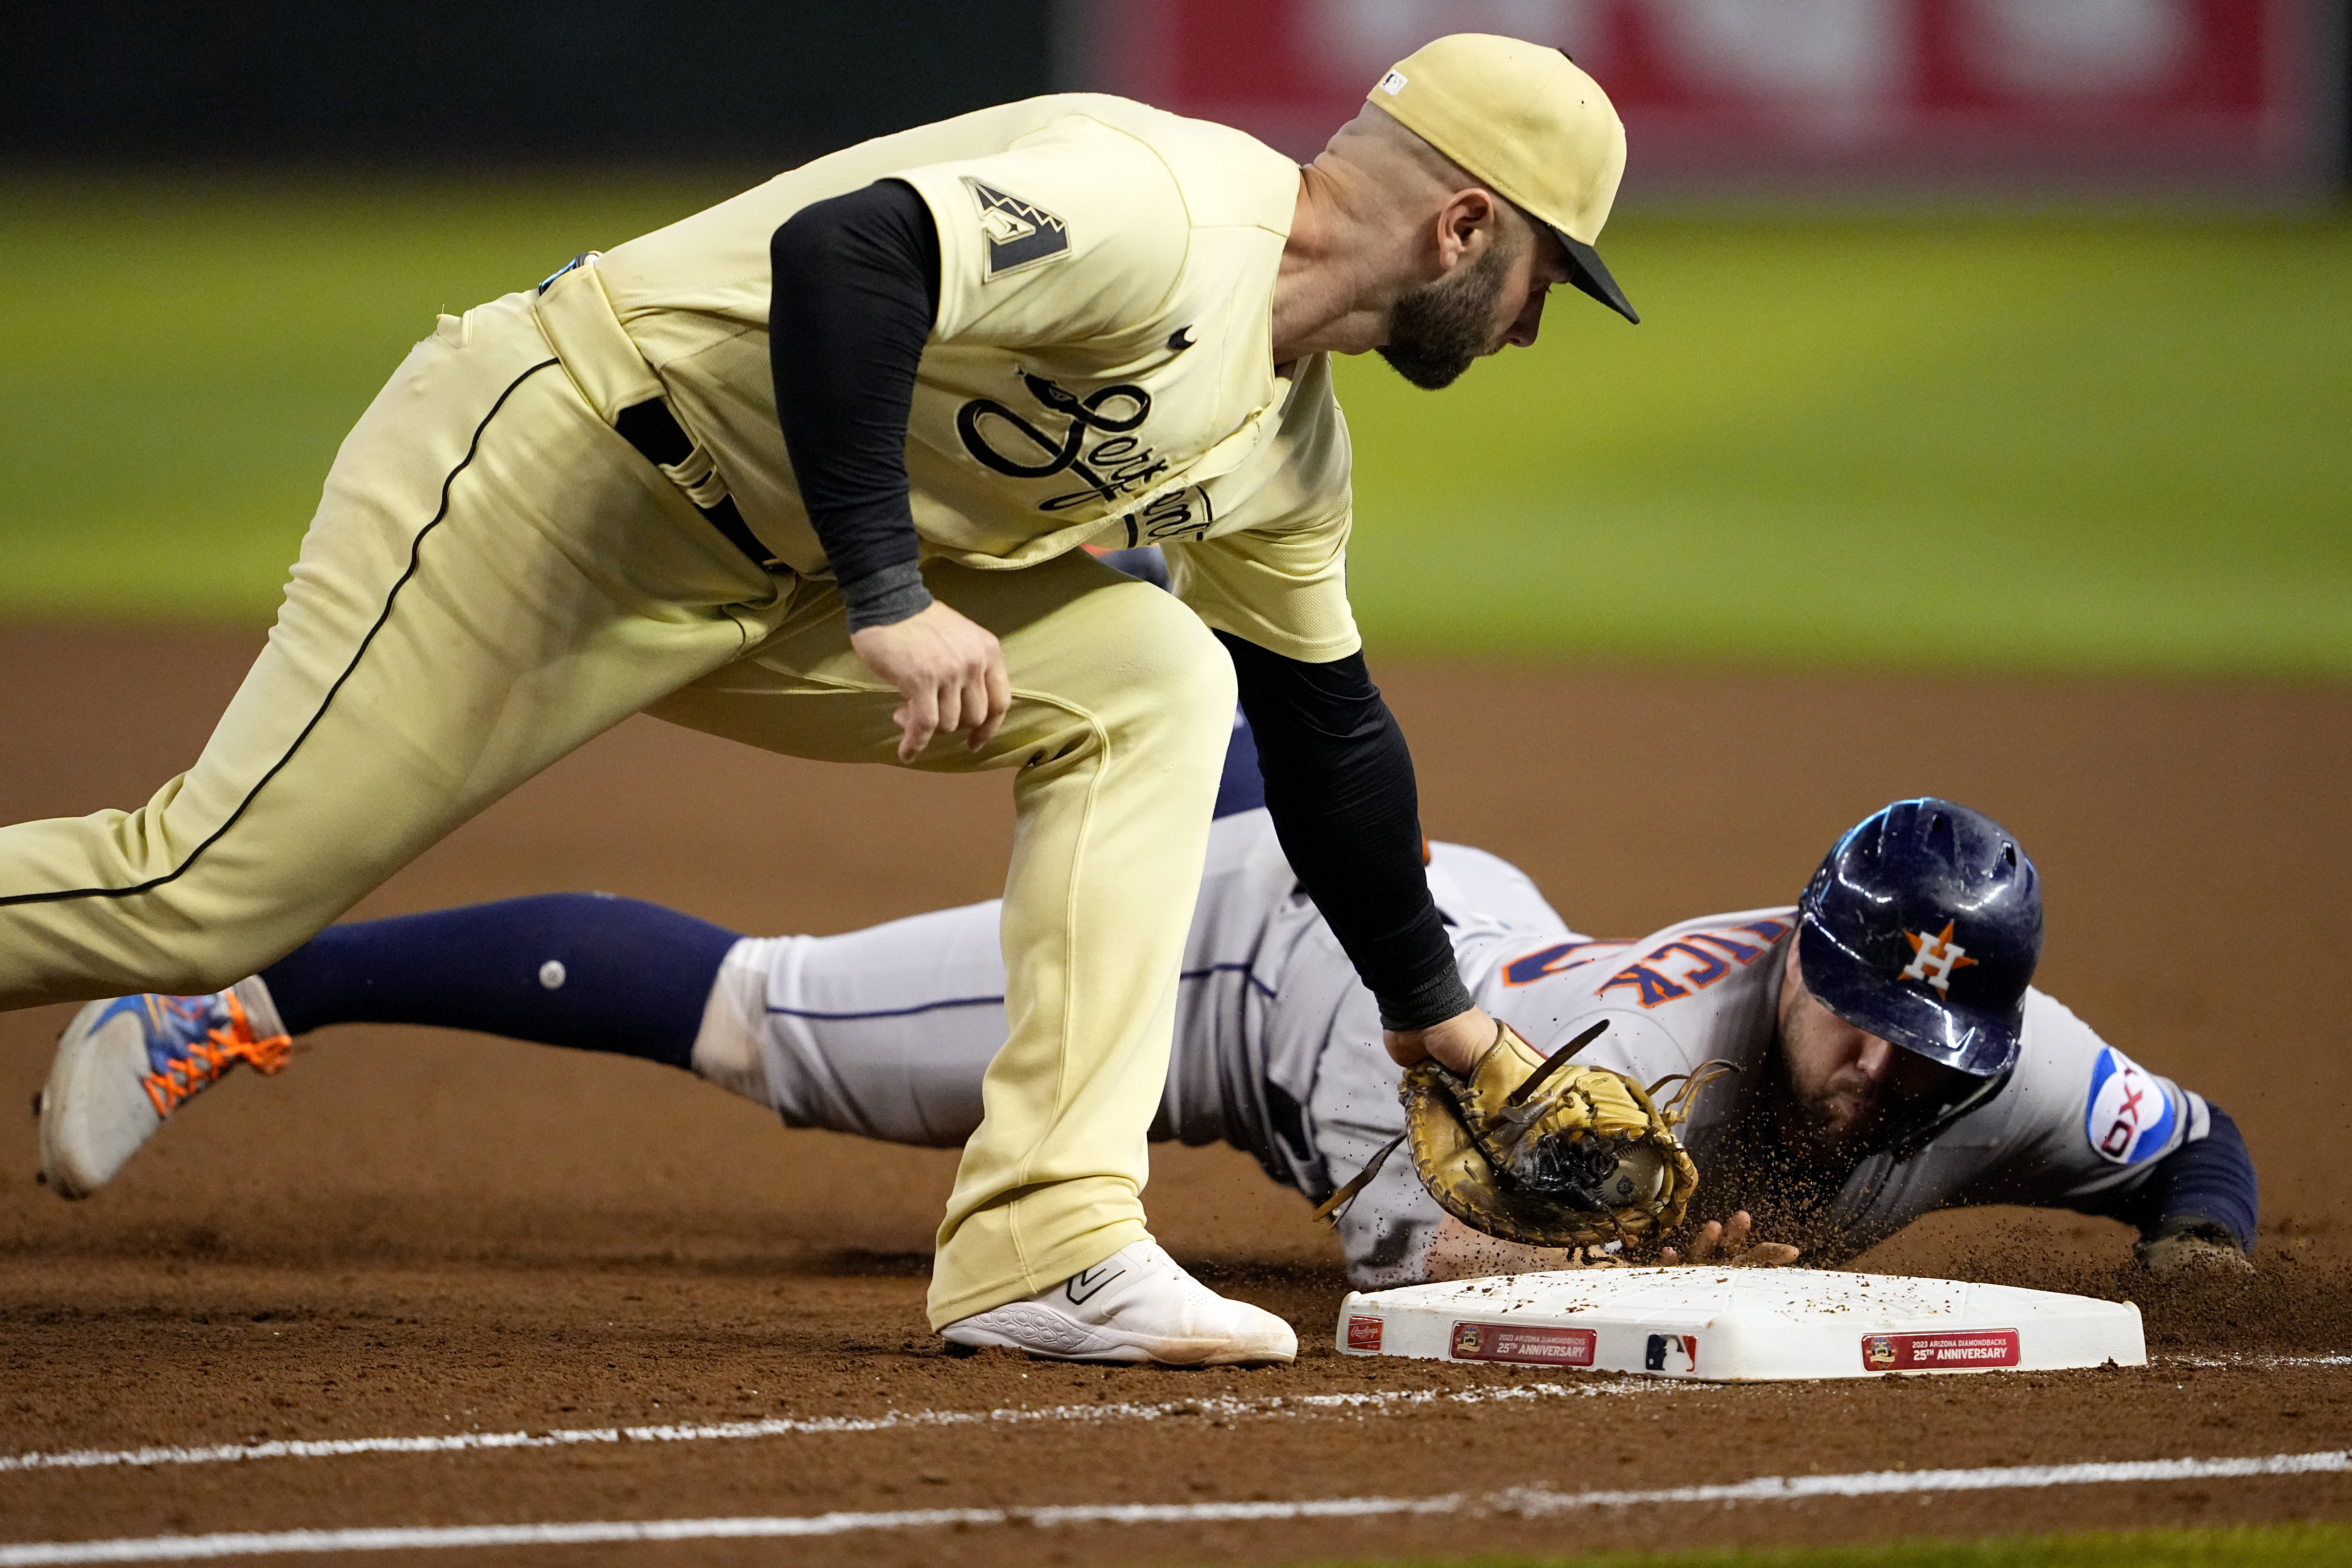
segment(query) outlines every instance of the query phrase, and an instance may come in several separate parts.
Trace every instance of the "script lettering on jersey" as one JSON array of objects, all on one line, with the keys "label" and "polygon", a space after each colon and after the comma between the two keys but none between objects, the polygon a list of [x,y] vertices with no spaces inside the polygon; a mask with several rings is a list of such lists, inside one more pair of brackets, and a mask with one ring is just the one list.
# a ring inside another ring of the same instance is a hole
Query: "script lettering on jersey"
[{"label": "script lettering on jersey", "polygon": [[1752,963],[1790,930],[1786,921],[1767,919],[1719,930],[1690,932],[1660,944],[1605,980],[1597,990],[1603,994],[1614,988],[1634,991],[1638,1004],[1645,1009],[1706,989],[1731,973],[1735,965],[1743,968]]},{"label": "script lettering on jersey", "polygon": [[981,225],[985,242],[984,282],[1068,255],[1071,242],[1066,220],[1042,207],[967,176],[965,182],[979,204]]},{"label": "script lettering on jersey", "polygon": [[1158,496],[1139,513],[1130,513],[1122,520],[1127,531],[1126,544],[1130,548],[1141,544],[1196,541],[1205,538],[1213,520],[1213,507],[1205,486],[1194,486]]},{"label": "script lettering on jersey", "polygon": [[[1115,383],[1081,397],[1046,378],[1025,371],[1019,373],[1026,391],[1045,409],[1047,426],[1065,420],[1058,431],[1038,425],[1004,404],[990,398],[974,398],[959,408],[956,426],[966,450],[984,467],[1013,479],[1048,479],[1066,472],[1084,487],[1055,495],[1036,504],[1040,511],[1055,512],[1094,500],[1113,501],[1146,487],[1171,466],[1135,434],[1150,413],[1151,396],[1141,385]],[[999,434],[1009,441],[1010,450],[994,444]]]}]

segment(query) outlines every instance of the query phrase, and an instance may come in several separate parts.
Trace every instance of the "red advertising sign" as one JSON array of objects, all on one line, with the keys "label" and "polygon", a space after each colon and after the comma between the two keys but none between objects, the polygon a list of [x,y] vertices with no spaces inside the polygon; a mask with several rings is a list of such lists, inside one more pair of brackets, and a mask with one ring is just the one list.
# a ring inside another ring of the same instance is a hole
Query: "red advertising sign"
[{"label": "red advertising sign", "polygon": [[2215,187],[2242,194],[2317,192],[2329,183],[2339,150],[2323,0],[1124,0],[1118,5],[1075,7],[1076,71],[1092,85],[1241,127],[1297,157],[1311,157],[1388,68],[1430,37],[1454,31],[1492,31],[1567,48],[1607,89],[1629,129],[1628,196],[1648,190],[1957,186]]},{"label": "red advertising sign", "polygon": [[1861,1341],[1864,1369],[1873,1372],[1963,1370],[2017,1366],[2020,1361],[2019,1334],[2014,1329],[1925,1333],[1864,1335]]},{"label": "red advertising sign", "polygon": [[1349,1351],[1377,1352],[1382,1348],[1383,1321],[1381,1317],[1350,1315],[1347,1324],[1347,1346]]},{"label": "red advertising sign", "polygon": [[1560,1366],[1591,1366],[1593,1361],[1596,1335],[1591,1330],[1463,1321],[1454,1324],[1451,1341],[1451,1359],[1520,1363]]}]

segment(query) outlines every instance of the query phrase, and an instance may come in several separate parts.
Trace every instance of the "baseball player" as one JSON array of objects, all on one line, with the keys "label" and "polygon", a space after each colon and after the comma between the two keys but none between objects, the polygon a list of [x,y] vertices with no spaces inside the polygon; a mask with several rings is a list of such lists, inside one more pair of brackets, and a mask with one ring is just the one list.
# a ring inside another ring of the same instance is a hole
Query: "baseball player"
[{"label": "baseball player", "polygon": [[[1838,841],[1799,903],[1685,920],[1636,941],[1600,940],[1571,931],[1521,872],[1464,845],[1433,845],[1428,880],[1478,1001],[1546,1053],[1605,1020],[1586,1057],[1646,1082],[1719,1058],[1740,1069],[1703,1092],[1685,1133],[1702,1173],[1689,1258],[1768,1263],[1847,1258],[1931,1209],[1990,1202],[2069,1208],[2132,1223],[2150,1268],[2245,1268],[2257,1218],[2254,1170],[2232,1121],[2198,1095],[2137,1065],[2030,981],[2040,946],[2040,894],[2032,866],[1995,823],[1950,802],[1923,798],[1877,811]],[[135,997],[89,1007],[69,1031],[42,1109],[47,1179],[69,1196],[95,1189],[161,1124],[160,1111],[212,1079],[220,1040],[263,1037],[274,1063],[294,1036],[334,1021],[431,1023],[663,1060],[774,1109],[786,1123],[917,1145],[955,1146],[982,1122],[984,1073],[1007,1028],[995,902],[948,910],[839,936],[747,939],[652,905],[603,896],[557,895],[330,929],[268,980],[204,998]],[[1376,1047],[1377,1006],[1284,857],[1242,773],[1223,800],[1183,963],[1176,1047],[1150,1136],[1245,1149],[1275,1180],[1319,1200],[1367,1168],[1402,1129],[1398,1065]],[[1493,1240],[1451,1219],[1401,1158],[1386,1162],[1338,1215],[1351,1279],[1360,1289],[1566,1264],[1568,1255]],[[1073,1348],[1086,1345],[1099,1309],[1073,1293],[1045,1301]]]},{"label": "baseball player", "polygon": [[[1535,342],[1548,288],[1563,280],[1636,320],[1593,247],[1623,169],[1623,131],[1601,88],[1559,51],[1485,35],[1454,35],[1402,61],[1306,170],[1239,132],[1097,94],[1015,102],[849,148],[440,325],[411,355],[341,447],[268,644],[194,767],[140,809],[0,829],[0,1007],[143,991],[202,993],[274,964],[424,848],[551,762],[635,710],[796,756],[1013,774],[1016,837],[1000,922],[1007,1021],[940,1231],[929,1317],[958,1343],[1021,1345],[1058,1321],[1025,1304],[1114,1260],[1126,1281],[1098,1337],[1103,1356],[1214,1362],[1287,1360],[1294,1340],[1277,1319],[1205,1291],[1151,1243],[1139,1197],[1178,998],[1177,974],[1236,685],[1259,735],[1272,818],[1401,1053],[1467,1066],[1498,1036],[1465,987],[1422,874],[1411,757],[1367,673],[1344,588],[1350,458],[1327,355],[1377,351],[1416,384],[1443,387],[1481,355]],[[1170,547],[1177,598],[1139,588],[1077,547],[1151,540]],[[788,802],[711,800],[751,830]]]}]

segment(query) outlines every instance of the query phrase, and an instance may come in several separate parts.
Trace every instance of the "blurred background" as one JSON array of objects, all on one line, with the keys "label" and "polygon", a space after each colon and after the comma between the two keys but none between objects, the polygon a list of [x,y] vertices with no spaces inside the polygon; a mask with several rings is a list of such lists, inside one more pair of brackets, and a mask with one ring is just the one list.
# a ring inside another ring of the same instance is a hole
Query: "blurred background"
[{"label": "blurred background", "polygon": [[1639,329],[1564,300],[1538,353],[1506,355],[1442,398],[1413,392],[1372,361],[1340,372],[1359,451],[1357,603],[1381,651],[1691,662],[2345,677],[2352,660],[2352,223],[2347,216],[2346,11],[2341,0],[910,0],[888,7],[719,0],[423,0],[398,6],[147,0],[16,0],[0,81],[0,618],[266,623],[338,438],[432,317],[533,282],[582,248],[608,247],[823,151],[903,125],[1053,88],[1101,88],[1241,125],[1305,159],[1392,59],[1444,30],[1497,30],[1566,46],[1609,87],[1629,127],[1633,165],[1603,250],[1645,315]]}]

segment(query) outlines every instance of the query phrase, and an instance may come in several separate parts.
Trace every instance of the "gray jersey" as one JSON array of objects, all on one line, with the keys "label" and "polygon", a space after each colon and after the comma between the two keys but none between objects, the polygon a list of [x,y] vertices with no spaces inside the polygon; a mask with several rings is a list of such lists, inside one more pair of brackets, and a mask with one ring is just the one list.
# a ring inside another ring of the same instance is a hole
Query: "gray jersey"
[{"label": "gray jersey", "polygon": [[[1546,1053],[1604,1019],[1610,1026],[1580,1058],[1646,1084],[1722,1059],[1742,1069],[1700,1092],[1684,1136],[1703,1177],[1694,1217],[1724,1217],[1741,1194],[1706,1184],[1733,1139],[1765,1106],[1787,942],[1794,929],[1795,910],[1782,907],[1702,917],[1631,942],[1594,939],[1560,927],[1535,932],[1467,909],[1455,928],[1457,956],[1477,1003]],[[1809,1227],[1808,1245],[1824,1261],[1853,1255],[1935,1208],[1999,1203],[2061,1206],[2143,1182],[2157,1160],[2209,1130],[2204,1100],[2131,1062],[2051,995],[2029,989],[2020,1063],[2000,1093],[1901,1162],[1883,1152],[1862,1160]],[[1384,1173],[1344,1224],[1370,1233],[1350,1242],[1349,1258],[1375,1265],[1382,1284],[1415,1275],[1438,1221],[1433,1204],[1412,1177]],[[1316,1100],[1333,1131],[1367,1153],[1403,1128],[1390,1074],[1387,1097],[1365,1083]],[[1345,1005],[1334,1021],[1327,1061],[1342,1062],[1347,1041],[1378,1026],[1369,996]]]},{"label": "gray jersey", "polygon": [[[1265,812],[1218,821],[1184,960],[1173,1056],[1153,1139],[1230,1143],[1255,1155],[1273,1178],[1320,1199],[1402,1130],[1396,1068],[1382,1049],[1375,1004],[1284,860]],[[845,935],[744,941],[728,957],[703,1026],[761,1062],[761,1092],[788,1123],[935,1147],[960,1145],[980,1123],[982,1074],[1005,1036],[996,904],[926,914]],[[1701,1093],[1685,1135],[1703,1173],[1762,1095],[1792,910],[1766,909],[1687,921],[1632,942],[1574,932],[1515,867],[1474,847],[1433,845],[1429,883],[1475,1000],[1545,1052],[1604,1017],[1611,1026],[1583,1057],[1646,1083],[1720,1058],[1745,1069]],[[2130,1062],[2052,997],[2029,992],[2021,1061],[2003,1092],[1901,1163],[1874,1155],[1851,1173],[1810,1239],[1818,1250],[1849,1256],[1935,1207],[1987,1203],[2059,1205],[2143,1181],[2156,1159],[2206,1133],[2205,1102]],[[1353,1281],[1364,1289],[1417,1280],[1442,1215],[1400,1155],[1355,1202],[1339,1226]]]}]

